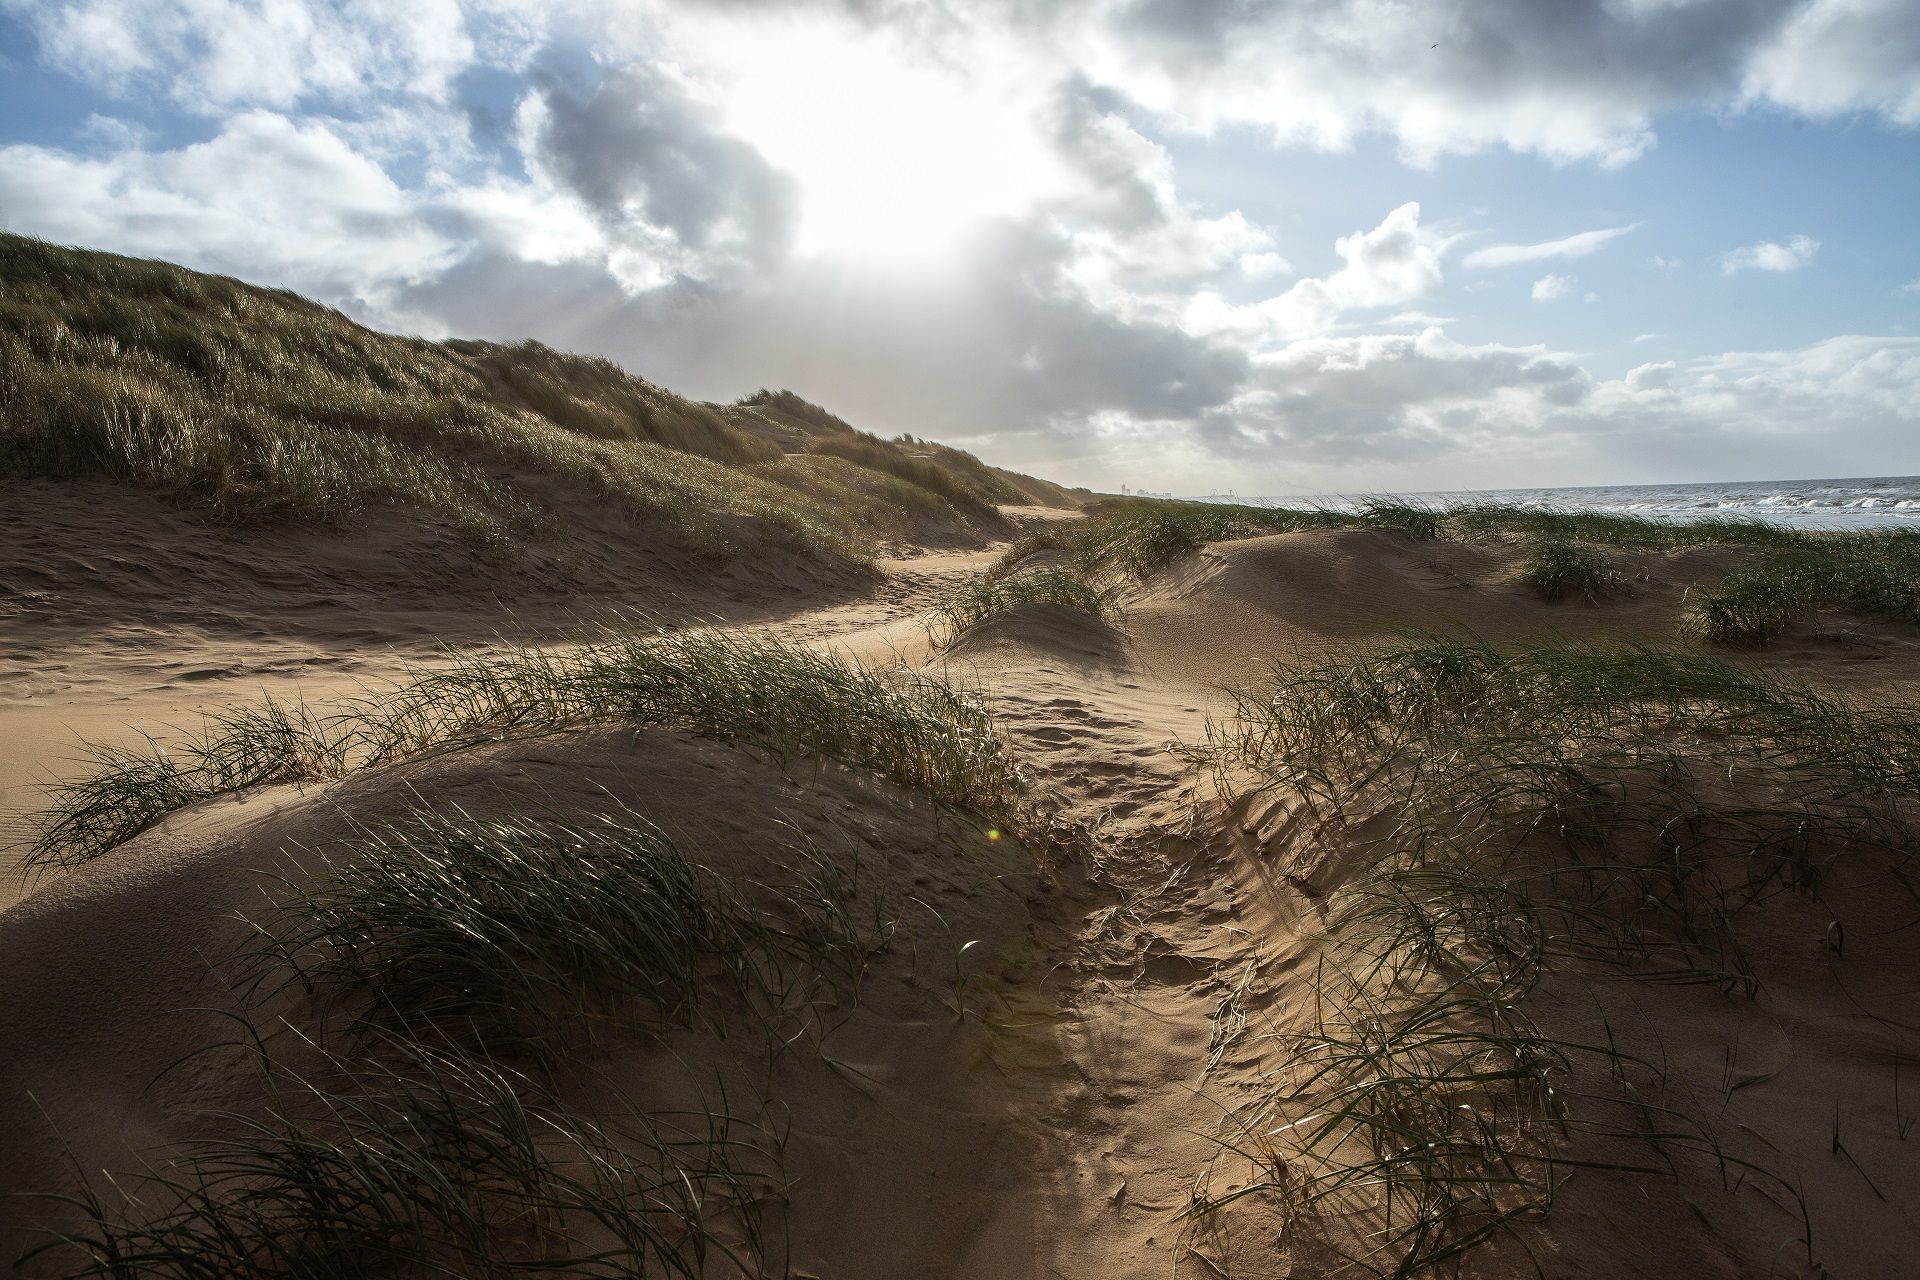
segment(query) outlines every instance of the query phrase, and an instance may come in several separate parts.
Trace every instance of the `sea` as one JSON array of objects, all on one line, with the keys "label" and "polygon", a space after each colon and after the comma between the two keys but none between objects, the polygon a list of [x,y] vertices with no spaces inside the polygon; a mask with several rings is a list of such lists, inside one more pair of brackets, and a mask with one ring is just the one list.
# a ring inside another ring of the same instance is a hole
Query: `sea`
[{"label": "sea", "polygon": [[1209,500],[1238,502],[1256,506],[1352,508],[1369,497],[1390,496],[1442,507],[1467,502],[1495,502],[1522,506],[1626,513],[1658,519],[1753,518],[1804,528],[1837,530],[1903,527],[1920,528],[1920,477],[1906,476],[1739,482],[1442,491],[1388,494],[1308,494],[1256,496],[1206,495]]}]

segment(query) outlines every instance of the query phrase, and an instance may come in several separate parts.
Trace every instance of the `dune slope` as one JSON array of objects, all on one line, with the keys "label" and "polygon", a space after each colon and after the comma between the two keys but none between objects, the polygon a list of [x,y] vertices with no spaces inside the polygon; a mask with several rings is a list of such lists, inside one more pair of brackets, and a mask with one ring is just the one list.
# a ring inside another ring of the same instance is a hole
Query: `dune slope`
[{"label": "dune slope", "polygon": [[[854,581],[869,556],[892,545],[977,545],[1010,529],[997,504],[1072,505],[1076,499],[1056,485],[989,467],[959,449],[866,434],[788,392],[761,392],[732,406],[691,402],[603,360],[560,353],[534,343],[432,342],[377,333],[302,298],[172,266],[0,236],[0,464],[11,485],[33,481],[9,531],[125,558],[144,548],[160,578],[189,579],[208,528],[295,534],[291,549],[344,563],[385,557],[361,595],[388,604],[408,586],[440,596],[457,580],[468,613],[490,598],[540,600],[564,590],[581,597],[629,596],[729,569],[775,595],[799,576]],[[14,546],[0,570],[0,604],[30,616],[66,610],[65,592],[84,583]],[[187,531],[135,495],[120,501],[89,481],[127,484],[202,518]],[[264,588],[281,586],[271,547],[261,556]]]},{"label": "dune slope", "polygon": [[[354,863],[357,832],[430,811],[573,824],[641,814],[747,897],[831,867],[844,918],[869,942],[858,986],[802,965],[808,999],[770,1016],[765,993],[714,996],[696,1023],[660,1033],[614,1022],[573,1024],[560,1069],[527,1095],[575,1115],[732,1116],[735,1164],[705,1204],[709,1275],[1310,1276],[1433,1266],[1467,1275],[1896,1274],[1920,1244],[1908,1186],[1920,1171],[1907,1101],[1920,1042],[1909,766],[1916,637],[1898,625],[1794,636],[1767,653],[1717,654],[1677,642],[1688,591],[1726,571],[1737,549],[1633,552],[1629,593],[1552,605],[1513,581],[1522,548],[1321,528],[1217,544],[1187,553],[1128,589],[1105,621],[1056,604],[1020,604],[951,639],[839,609],[788,620],[787,633],[884,667],[901,663],[981,694],[1027,790],[1020,838],[865,771],[798,751],[771,755],[676,728],[591,727],[428,754],[325,783],[257,789],[190,807],[0,915],[9,972],[0,1107],[28,1140],[9,1149],[5,1190],[73,1192],[83,1172],[128,1168],[219,1127],[208,1110],[261,1111],[259,1071],[243,1054],[208,1054],[187,1072],[160,1070],[194,1048],[231,1039],[215,1013],[235,992],[217,961],[298,889]],[[1338,738],[1259,708],[1326,706],[1395,651],[1415,656]],[[1590,789],[1538,816],[1521,792],[1472,790],[1491,762],[1533,769],[1525,747]],[[1446,691],[1522,669],[1541,673],[1487,690],[1557,690],[1535,717]],[[1403,1144],[1368,1145],[1371,1124],[1441,1125],[1451,1152],[1437,1165]],[[284,996],[272,1013],[301,1028],[322,1025],[307,996]],[[936,574],[893,607],[928,609],[955,581]],[[1437,950],[1376,928],[1389,918],[1437,930]],[[1339,1057],[1390,1033],[1400,1058]],[[25,1209],[7,1211],[8,1246],[35,1238]],[[46,1253],[20,1274],[61,1274],[75,1256]],[[1407,1042],[1428,1017],[1443,1039]],[[1367,987],[1382,962],[1401,979]]]}]

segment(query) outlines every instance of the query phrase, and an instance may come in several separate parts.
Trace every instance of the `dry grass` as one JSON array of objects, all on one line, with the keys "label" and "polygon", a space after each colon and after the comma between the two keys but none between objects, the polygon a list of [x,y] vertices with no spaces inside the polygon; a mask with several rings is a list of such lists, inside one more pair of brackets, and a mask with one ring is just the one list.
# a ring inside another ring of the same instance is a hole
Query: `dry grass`
[{"label": "dry grass", "polygon": [[147,262],[0,235],[0,469],[46,477],[101,475],[168,493],[226,523],[346,525],[372,505],[399,504],[434,513],[495,553],[572,526],[578,502],[603,501],[716,558],[734,558],[771,544],[830,560],[862,561],[878,532],[907,537],[932,510],[964,528],[986,492],[973,479],[895,444],[868,437],[854,466],[922,496],[920,504],[875,501],[858,486],[818,484],[808,471],[781,468],[782,450],[753,414],[685,401],[600,359],[566,355],[535,344],[437,343],[376,333],[293,295]]}]

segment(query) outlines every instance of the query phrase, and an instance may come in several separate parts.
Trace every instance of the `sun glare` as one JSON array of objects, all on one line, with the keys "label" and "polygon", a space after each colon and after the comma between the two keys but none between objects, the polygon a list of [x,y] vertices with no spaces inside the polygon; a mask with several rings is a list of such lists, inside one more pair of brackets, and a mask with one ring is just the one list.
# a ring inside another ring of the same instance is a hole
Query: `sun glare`
[{"label": "sun glare", "polygon": [[929,64],[886,38],[839,27],[791,23],[734,28],[728,68],[739,77],[729,84],[724,107],[730,125],[801,186],[800,249],[805,252],[897,260],[937,257],[984,219],[1021,212],[1059,186],[1058,166],[1039,137],[1031,100],[990,76]]}]

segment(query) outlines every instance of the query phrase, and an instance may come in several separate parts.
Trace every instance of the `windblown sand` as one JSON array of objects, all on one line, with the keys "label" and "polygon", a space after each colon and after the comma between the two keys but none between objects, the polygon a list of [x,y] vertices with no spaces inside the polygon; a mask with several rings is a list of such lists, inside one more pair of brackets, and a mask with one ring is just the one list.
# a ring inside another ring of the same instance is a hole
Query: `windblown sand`
[{"label": "windblown sand", "polygon": [[[593,611],[712,617],[838,650],[869,664],[920,667],[986,693],[1041,802],[1093,831],[1092,853],[1039,866],[1014,846],[935,820],[923,800],[855,770],[797,764],[667,731],[591,730],[406,762],[328,786],[270,788],[196,806],[0,913],[0,1195],[72,1191],[81,1172],[133,1168],[197,1131],[208,1109],[245,1106],[250,1076],[219,1055],[184,1073],[162,1069],[221,1035],[220,978],[212,962],[269,909],[277,875],[295,876],[344,829],[419,805],[484,814],[637,811],[746,873],[782,838],[857,852],[866,888],[902,928],[855,1015],[760,1083],[785,1109],[792,1194],[783,1218],[794,1273],[837,1278],[1313,1276],[1331,1268],[1256,1197],[1202,1226],[1181,1217],[1201,1184],[1217,1194],[1247,1175],[1220,1146],[1310,1011],[1306,973],[1319,954],[1319,904],[1265,859],[1261,812],[1225,805],[1176,751],[1276,658],[1418,630],[1468,630],[1495,641],[1552,635],[1670,642],[1688,586],[1714,570],[1718,552],[1626,555],[1636,590],[1604,605],[1547,605],[1506,584],[1517,550],[1404,541],[1376,532],[1305,532],[1206,548],[1134,591],[1116,625],[1050,606],[1020,606],[936,653],[923,622],[933,596],[991,562],[994,552],[932,553],[886,563],[880,583],[720,587],[664,606],[643,581],[608,581]],[[318,701],[386,683],[492,631],[564,641],[537,591],[488,609],[479,571],[432,587],[368,581],[379,544],[235,543],[125,491],[102,488],[88,543],[29,549],[0,567],[0,823],[17,839],[36,787],[71,770],[75,740],[156,733],[263,692]],[[1897,1135],[1890,1084],[1896,1059],[1910,1066],[1908,1111],[1920,1105],[1920,936],[1912,908],[1840,873],[1815,902],[1783,896],[1749,914],[1743,938],[1763,982],[1754,999],[1709,988],[1547,981],[1532,1014],[1565,1038],[1594,1036],[1603,1015],[1625,1044],[1669,1063],[1672,1093],[1697,1099],[1730,1154],[1767,1165],[1801,1190],[1827,1275],[1909,1275],[1920,1258],[1920,1135]],[[1734,1192],[1704,1159],[1679,1157],[1670,1178],[1576,1173],[1524,1241],[1471,1255],[1472,1275],[1738,1276],[1799,1274],[1797,1207],[1755,1186]],[[691,1080],[747,1082],[750,1065],[708,1042],[613,1039],[562,1086],[583,1107],[612,1096],[680,1101]],[[1912,695],[1920,651],[1911,631],[1864,628],[1841,637],[1799,633],[1765,654],[1766,661],[1862,698]],[[29,1240],[29,1202],[0,1199],[0,1272]],[[1844,957],[1825,946],[1829,908],[1850,921]],[[1850,1155],[1832,1150],[1837,1116]]]}]

